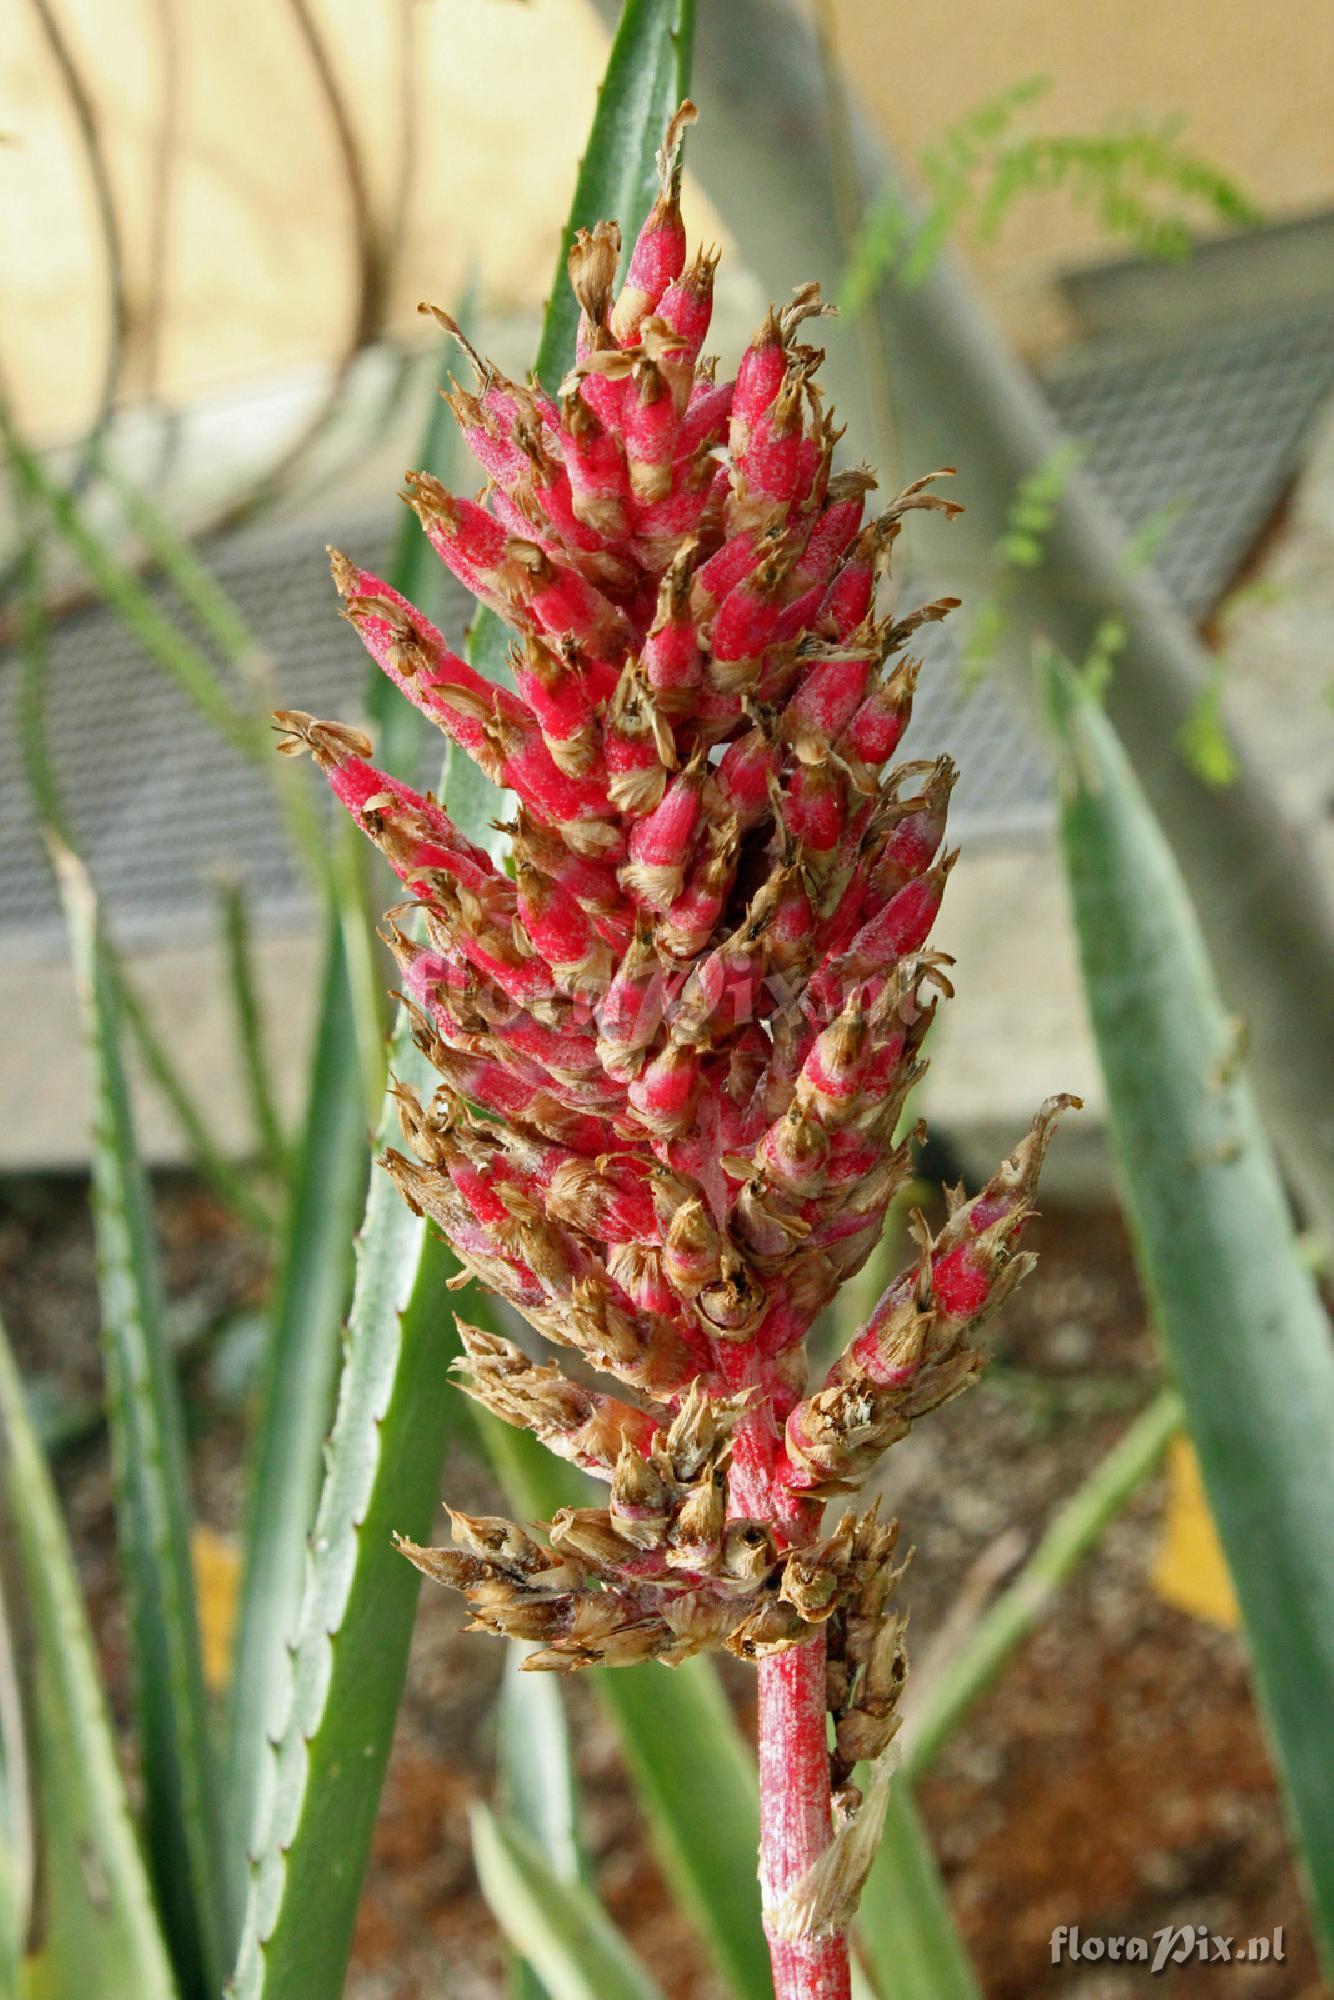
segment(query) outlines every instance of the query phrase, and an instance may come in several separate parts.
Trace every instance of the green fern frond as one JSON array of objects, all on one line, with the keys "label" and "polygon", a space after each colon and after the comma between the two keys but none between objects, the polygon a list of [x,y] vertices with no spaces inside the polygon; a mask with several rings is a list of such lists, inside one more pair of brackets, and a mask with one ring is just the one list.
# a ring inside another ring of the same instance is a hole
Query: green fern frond
[{"label": "green fern frond", "polygon": [[960,658],[960,677],[966,691],[971,691],[991,668],[997,648],[1010,627],[1010,602],[1021,575],[1041,567],[1052,521],[1069,479],[1084,455],[1083,447],[1075,440],[1063,440],[1017,485],[1007,511],[1005,527],[994,549],[998,575],[992,595],[979,603],[967,631]]},{"label": "green fern frond", "polygon": [[1047,91],[1050,79],[1031,76],[982,103],[954,124],[920,158],[917,169],[929,196],[923,212],[915,217],[896,190],[887,189],[872,207],[854,245],[843,285],[843,304],[852,311],[864,305],[880,282],[893,272],[909,290],[924,281],[949,238],[968,221],[974,243],[992,242],[1017,205],[1029,196],[1061,192],[1079,208],[1092,210],[1104,235],[1130,245],[1141,256],[1177,261],[1190,253],[1195,234],[1192,219],[1243,228],[1259,220],[1255,206],[1234,180],[1182,142],[1183,121],[1177,115],[1152,124],[1133,118],[1095,134],[1013,135],[1018,114]]}]

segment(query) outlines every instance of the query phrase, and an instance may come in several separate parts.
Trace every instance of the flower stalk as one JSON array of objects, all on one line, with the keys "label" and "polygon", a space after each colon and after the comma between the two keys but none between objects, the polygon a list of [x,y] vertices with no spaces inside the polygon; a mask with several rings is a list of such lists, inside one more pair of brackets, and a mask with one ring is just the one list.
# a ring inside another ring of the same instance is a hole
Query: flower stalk
[{"label": "flower stalk", "polygon": [[338,797],[395,868],[410,901],[388,923],[418,1043],[441,1079],[433,1098],[398,1090],[405,1147],[384,1161],[405,1199],[445,1234],[461,1264],[567,1358],[537,1361],[516,1339],[461,1326],[463,1390],[605,1483],[606,1506],[562,1509],[538,1536],[513,1521],[451,1513],[452,1547],[400,1546],[420,1570],[464,1594],[476,1627],[530,1642],[526,1669],[564,1672],[725,1650],[757,1663],[760,1678],[761,1880],[778,2000],[847,1995],[846,1929],[875,1844],[904,1668],[895,1525],[853,1505],[826,1531],[825,1502],[857,1491],[887,1447],[977,1375],[977,1327],[1033,1261],[1019,1246],[1059,1098],[979,1196],[954,1195],[939,1232],[916,1220],[917,1252],[822,1382],[808,1381],[806,1334],[874,1249],[912,1153],[897,1131],[950,966],[928,940],[954,857],[944,844],[953,765],[891,762],[911,713],[918,664],[904,648],[954,600],[880,614],[876,594],[909,513],[959,511],[922,479],[869,519],[867,469],[833,469],[839,433],[815,381],[822,355],[805,336],[826,309],[812,285],[766,316],[729,383],[704,354],[717,253],[689,255],[678,200],[687,103],[667,128],[658,197],[615,288],[621,240],[613,222],[575,236],[568,274],[581,310],[575,364],[555,395],[507,379],[457,336],[474,380],[448,400],[487,482],[476,501],[410,473],[404,496],[444,564],[515,631],[510,687],[483,680],[405,598],[340,554],[332,562],[345,614],[389,679],[516,801],[508,871],[458,831],[440,802],[376,768],[360,731],[285,710],[281,748],[312,753]]},{"label": "flower stalk", "polygon": [[831,1840],[830,1764],[826,1748],[826,1652],[823,1632],[806,1642],[758,1662],[761,1825],[760,1876],[777,2000],[849,2000],[850,1972],[846,1937],[841,1933],[818,1937],[787,1938],[774,1927],[771,1914],[823,1856]]}]

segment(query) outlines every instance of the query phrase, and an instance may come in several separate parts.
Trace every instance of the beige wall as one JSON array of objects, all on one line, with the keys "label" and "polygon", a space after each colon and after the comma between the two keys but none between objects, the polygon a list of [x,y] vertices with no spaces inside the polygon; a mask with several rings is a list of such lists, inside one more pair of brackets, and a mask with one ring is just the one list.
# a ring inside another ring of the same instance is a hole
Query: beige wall
[{"label": "beige wall", "polygon": [[[289,9],[278,0],[53,0],[95,93],[127,242],[127,274],[140,333],[131,387],[145,387],[142,330],[151,264],[153,157],[161,132],[165,14],[175,24],[175,168],[170,181],[166,307],[158,341],[157,387],[168,398],[339,349],[354,306],[351,210],[333,127]],[[545,286],[600,71],[602,36],[580,0],[541,0],[531,7],[479,0],[309,0],[351,104],[377,214],[393,215],[406,140],[414,154],[414,191],[405,213],[390,291],[390,322],[410,326],[419,297],[455,297],[472,261],[495,301],[538,300]],[[0,259],[0,360],[31,423],[50,436],[75,431],[90,409],[100,370],[103,269],[87,182],[54,67],[27,8],[11,7],[0,55]],[[405,130],[401,66],[405,22],[416,131]]]},{"label": "beige wall", "polygon": [[[969,109],[1007,85],[1033,75],[1051,78],[1051,89],[1023,114],[1025,129],[1087,133],[1132,114],[1154,121],[1179,113],[1188,121],[1182,139],[1241,183],[1266,215],[1287,217],[1334,204],[1334,5],[1324,0],[1106,0],[956,0],[948,7],[925,0],[832,0],[844,65],[900,154],[910,161]],[[1022,340],[1042,306],[1040,281],[1060,262],[1114,253],[1094,222],[1060,195],[1035,197],[1016,210],[995,244],[970,253],[1016,336]]]},{"label": "beige wall", "polygon": [[[288,7],[275,0],[54,0],[93,91],[126,235],[127,277],[136,324],[127,393],[181,396],[339,350],[353,305],[350,210],[332,126]],[[966,109],[1017,77],[1047,71],[1056,87],[1028,116],[1043,128],[1090,130],[1118,112],[1188,113],[1191,138],[1278,214],[1334,202],[1333,7],[1328,0],[1286,0],[1262,10],[1240,0],[958,0],[949,8],[919,0],[833,0],[848,68],[900,151],[912,156]],[[404,162],[403,54],[416,108],[414,192],[403,214],[390,289],[390,322],[406,327],[421,294],[454,297],[474,261],[493,304],[539,301],[601,67],[602,35],[582,0],[309,0],[352,104],[376,213],[392,215]],[[0,364],[28,422],[49,438],[76,433],[93,407],[102,356],[103,266],[72,122],[30,8],[10,7],[0,54]],[[1054,196],[1030,203],[978,259],[988,285],[1021,339],[1041,331],[1041,277],[1064,258],[1098,252],[1097,230]],[[165,302],[154,340],[145,336],[152,292],[154,156],[162,140],[163,82],[175,76]],[[717,229],[696,197],[696,223]]]}]

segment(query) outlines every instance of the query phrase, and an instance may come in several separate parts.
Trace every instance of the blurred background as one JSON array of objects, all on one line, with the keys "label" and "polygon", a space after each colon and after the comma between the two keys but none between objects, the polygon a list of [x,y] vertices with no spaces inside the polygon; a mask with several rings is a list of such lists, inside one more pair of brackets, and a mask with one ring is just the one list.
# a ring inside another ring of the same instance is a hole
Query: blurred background
[{"label": "blurred background", "polygon": [[[112,1686],[123,1668],[97,1402],[96,1303],[87,1215],[88,1091],[58,899],[36,825],[22,581],[40,547],[44,751],[145,1021],[134,1051],[140,1140],[154,1168],[175,1336],[184,1348],[215,1672],[223,1673],[240,1433],[271,1276],[265,1184],[301,1110],[325,927],[292,827],[325,844],[313,795],[283,793],[250,723],[276,700],[355,722],[364,712],[363,658],[326,581],[327,542],[378,565],[400,531],[396,484],[417,455],[441,341],[418,301],[445,304],[514,373],[531,357],[614,10],[575,0],[17,0],[0,43],[0,399],[47,487],[0,493],[0,1288],[59,1460]],[[919,1548],[909,1592],[922,1683],[1020,1560],[1050,1512],[1153,1390],[1160,1369],[1111,1184],[1097,1071],[1055,847],[1053,778],[1014,663],[1069,616],[1157,737],[1155,802],[1191,853],[1212,930],[1254,963],[1256,1012],[1288,1035],[1318,991],[1271,1002],[1264,927],[1248,932],[1225,842],[1260,824],[1302,858],[1301,893],[1330,884],[1334,643],[1334,11],[1317,0],[1262,11],[1227,0],[977,0],[964,11],[856,0],[701,0],[685,221],[724,248],[712,339],[729,366],[771,299],[812,273],[848,308],[828,332],[830,388],[885,487],[950,461],[969,514],[951,536],[908,534],[909,596],[955,591],[966,610],[932,637],[909,754],[952,753],[964,770],[951,830],[964,849],[940,928],[960,989],[933,1048],[925,1177],[983,1173],[1049,1090],[1080,1090],[1089,1109],[1051,1154],[1038,1276],[1006,1311],[987,1383],[896,1452],[886,1490]],[[1045,1944],[1054,1923],[1146,1933],[1171,1920],[1248,1933],[1287,1925],[1288,1961],[1234,1977],[1238,1991],[1276,1997],[1321,1991],[1221,1566],[1185,1453],[1146,1479],[1012,1671],[922,1782],[923,1808],[987,1995],[1134,1992],[1133,1975],[1052,1969]],[[477,1897],[455,1807],[487,1784],[481,1740],[499,1664],[438,1597],[424,1608],[349,1992],[362,2000],[451,1995],[498,1992],[499,1952]],[[576,1689],[576,1738],[601,1893],[676,1996],[715,1990],[646,1849],[606,1723]],[[1329,1139],[1331,1104],[1297,1118],[1285,1156],[1294,1174]],[[1164,724],[1154,702],[1197,643],[1207,663]],[[1081,567],[1053,516],[1076,487],[1075,545],[1103,553]],[[1172,1994],[1214,1990],[1207,1967],[1166,1978]],[[409,739],[407,761],[432,783],[439,749]],[[463,605],[442,589],[441,619],[456,637]],[[1152,626],[1162,656],[1125,643]]]}]

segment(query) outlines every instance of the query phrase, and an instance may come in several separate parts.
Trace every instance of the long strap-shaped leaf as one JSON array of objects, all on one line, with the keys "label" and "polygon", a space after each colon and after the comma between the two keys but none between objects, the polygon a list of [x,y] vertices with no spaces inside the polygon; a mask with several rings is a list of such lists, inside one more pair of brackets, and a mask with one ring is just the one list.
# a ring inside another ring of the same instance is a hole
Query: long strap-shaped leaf
[{"label": "long strap-shaped leaf", "polygon": [[980,1989],[955,1923],[935,1858],[907,1782],[900,1773],[893,1781],[882,1839],[861,1897],[856,1933],[882,2000],[980,2000]]},{"label": "long strap-shaped leaf", "polygon": [[603,218],[617,218],[622,228],[623,262],[627,259],[638,227],[656,193],[655,157],[668,118],[688,89],[693,38],[694,0],[626,0],[610,51],[596,116],[578,174],[570,215],[560,245],[535,366],[539,382],[553,394],[573,358],[579,310],[566,278],[566,261],[576,230]]},{"label": "long strap-shaped leaf", "polygon": [[[367,1163],[360,1070],[364,1063],[348,961],[351,920],[367,930],[368,912],[330,909],[304,1121],[283,1248],[283,1264],[251,1454],[244,1564],[229,1710],[227,1795],[231,1858],[244,1889],[246,1860],[259,1835],[256,1815],[259,1784],[290,1693],[287,1652],[299,1615],[309,1536],[318,1503],[326,1438],[340,1348],[338,1337],[351,1291],[353,1234],[364,1204]],[[374,668],[367,685],[367,710],[388,769],[411,769],[416,745],[415,711]],[[429,583],[442,569],[407,509],[390,568],[390,582],[431,613]],[[424,426],[419,463],[442,470],[448,406],[436,395]],[[350,823],[338,829],[360,859],[361,835]]]},{"label": "long strap-shaped leaf", "polygon": [[365,1198],[366,1152],[357,1069],[357,1041],[338,921],[331,916],[325,952],[329,970],[316,1031],[307,1105],[250,1467],[244,1570],[230,1695],[227,1782],[229,1853],[240,1892],[245,1893],[244,1861],[256,1838],[256,1796],[270,1741],[281,1726],[287,1685],[287,1645],[294,1635],[305,1569],[307,1541],[319,1498],[325,1438],[340,1353],[339,1333],[349,1294],[353,1230]]},{"label": "long strap-shaped leaf", "polygon": [[[435,1512],[454,1396],[448,1386],[442,1323],[448,1324],[445,1285],[453,1266],[443,1246],[405,1206],[386,1174],[375,1171],[361,1237],[346,1357],[301,1608],[286,1717],[259,1804],[260,1836],[235,1979],[239,2000],[333,2000],[341,1992],[359,1892],[407,1663],[418,1581],[393,1548],[393,1533],[427,1534]],[[429,1087],[429,1073],[402,1023],[390,1055],[395,1075],[418,1089]],[[390,1110],[378,1139],[381,1148],[397,1127]]]},{"label": "long strap-shaped leaf", "polygon": [[[1140,1271],[1173,1366],[1243,1616],[1261,1700],[1305,1857],[1318,1929],[1334,1966],[1334,1647],[1334,1361],[1327,1318],[1296,1246],[1284,1195],[1241,1060],[1240,1023],[1226,1018],[1180,874],[1105,716],[1068,670],[1057,664],[1049,672],[1050,704],[1062,758],[1062,838],[1087,995],[1107,1088],[1109,1119]],[[1311,994],[1311,1034],[1330,1033],[1329,994]]]},{"label": "long strap-shaped leaf", "polygon": [[236,876],[227,875],[218,886],[218,905],[236,1047],[248,1097],[255,1150],[277,1187],[286,1185],[290,1164],[266,1044],[266,1022],[255,969],[255,941],[246,886]]},{"label": "long strap-shaped leaf", "polygon": [[74,1569],[44,1457],[30,1426],[13,1357],[0,1330],[0,1531],[6,1611],[23,1687],[32,1826],[39,1856],[18,1989],[27,2000],[174,2000],[176,1992],[123,1788]]},{"label": "long strap-shaped leaf", "polygon": [[[589,1878],[579,1830],[579,1800],[564,1693],[558,1676],[523,1671],[524,1647],[507,1646],[497,1718],[497,1778],[501,1816],[531,1836],[558,1882],[578,1884]],[[510,2000],[547,2000],[547,1990],[528,1959],[516,1954],[510,1968]]]},{"label": "long strap-shaped leaf", "polygon": [[483,1894],[512,1945],[534,1965],[553,2000],[662,2000],[661,1992],[631,1951],[588,1888],[567,1882],[552,1869],[538,1844],[526,1830],[478,1805],[472,1811],[473,1850]]},{"label": "long strap-shaped leaf", "polygon": [[[352,925],[367,930],[367,912],[343,904],[330,911],[304,1122],[284,1243],[283,1265],[251,1458],[244,1565],[229,1711],[228,1810],[231,1857],[244,1889],[246,1860],[260,1835],[257,1814],[260,1784],[290,1695],[288,1648],[295,1637],[310,1534],[318,1501],[340,1344],[338,1337],[350,1294],[353,1235],[364,1204],[368,1151],[364,1138],[362,1078],[364,1052],[348,965]],[[367,709],[388,768],[411,768],[416,744],[415,711],[374,668],[367,686]],[[389,581],[430,611],[432,572],[441,569],[417,523],[405,510],[405,529],[396,543]],[[444,466],[447,405],[436,395],[424,426],[419,463],[437,470]],[[339,829],[359,863],[364,842],[350,823]]]},{"label": "long strap-shaped leaf", "polygon": [[[366,1149],[359,1070],[365,1065],[348,968],[349,911],[340,907],[327,922],[318,1016],[278,1293],[250,1459],[244,1563],[228,1715],[228,1827],[231,1857],[244,1893],[246,1858],[258,1840],[258,1791],[290,1692],[287,1649],[296,1633],[308,1543],[318,1501],[340,1346],[338,1335],[352,1286],[352,1238],[366,1195]],[[365,705],[389,770],[411,767],[416,747],[416,712],[377,670],[371,670]],[[389,580],[416,603],[429,597],[430,568],[441,573],[429,543],[405,508]],[[448,405],[433,395],[420,446],[420,464],[441,470]],[[339,835],[360,848],[359,831],[348,823]],[[367,912],[353,912],[365,929]]]},{"label": "long strap-shaped leaf", "polygon": [[599,1672],[599,1696],[615,1721],[623,1753],[645,1809],[656,1848],[676,1894],[696,1922],[735,1992],[761,2000],[770,1990],[756,1869],[759,1838],[758,1790],[754,1759],[736,1724],[715,1667],[704,1658],[688,1662],[672,1674],[652,1665]]},{"label": "long strap-shaped leaf", "polygon": [[227,1927],[219,1797],[208,1729],[190,1551],[190,1507],[181,1418],[173,1365],[164,1330],[146,1187],[138,1157],[121,1057],[116,992],[104,961],[95,902],[83,867],[68,849],[55,850],[93,1076],[93,1186],[105,1366],[121,1552],[125,1568],[150,1867],[173,1960],[185,1992],[216,1995],[226,1973]]},{"label": "long strap-shaped leaf", "polygon": [[[425,1537],[438,1493],[452,1398],[446,1388],[447,1256],[404,1209],[386,1176],[376,1174],[363,1226],[348,1352],[300,1618],[289,1709],[259,1821],[262,1827],[234,1982],[238,2000],[337,2000],[407,1657],[418,1582],[389,1544],[392,1531]],[[610,175],[616,162],[599,137],[639,86],[639,66],[649,61],[660,84],[652,103],[635,98],[651,128],[635,133],[636,150],[657,144],[678,79],[673,58],[670,90],[663,90],[658,55],[690,0],[627,0],[589,144]],[[623,189],[584,172],[570,228],[611,212]],[[403,1080],[429,1089],[431,1083],[400,1021],[390,1065]],[[476,840],[488,834],[446,789],[452,816]],[[637,226],[642,210],[620,216],[628,232]],[[392,1104],[387,1110],[382,1137],[394,1127]]]}]

